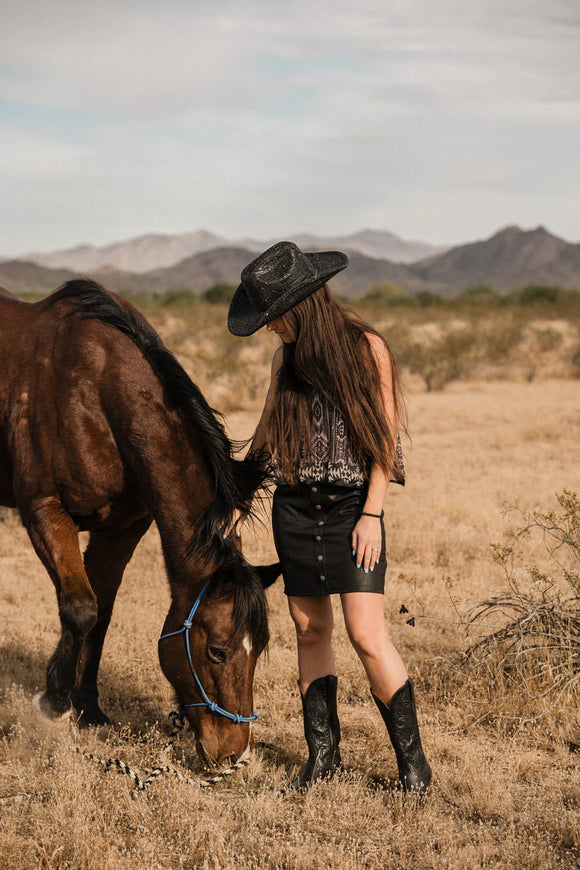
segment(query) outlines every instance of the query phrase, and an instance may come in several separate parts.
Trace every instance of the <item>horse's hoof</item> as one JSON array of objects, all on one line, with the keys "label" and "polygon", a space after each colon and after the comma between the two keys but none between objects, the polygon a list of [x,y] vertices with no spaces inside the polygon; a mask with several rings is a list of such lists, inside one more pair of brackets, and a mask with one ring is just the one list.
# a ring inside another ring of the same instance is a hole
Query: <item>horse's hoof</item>
[{"label": "horse's hoof", "polygon": [[111,726],[111,719],[98,707],[89,711],[82,709],[77,712],[75,723],[79,729],[84,729],[90,727],[102,727]]},{"label": "horse's hoof", "polygon": [[69,721],[71,716],[71,708],[61,712],[55,711],[44,692],[39,692],[32,698],[32,707],[33,711],[45,718],[56,724],[65,723]]}]

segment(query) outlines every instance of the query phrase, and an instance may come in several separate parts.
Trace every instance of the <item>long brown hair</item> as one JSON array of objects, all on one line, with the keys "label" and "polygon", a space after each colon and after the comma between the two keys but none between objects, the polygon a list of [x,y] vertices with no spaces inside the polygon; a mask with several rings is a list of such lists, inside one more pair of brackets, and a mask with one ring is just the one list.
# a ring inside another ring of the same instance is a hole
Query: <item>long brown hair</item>
[{"label": "long brown hair", "polygon": [[325,285],[285,313],[284,320],[295,341],[284,345],[282,365],[278,374],[276,397],[269,423],[269,440],[283,479],[296,484],[299,465],[311,438],[311,392],[315,389],[340,411],[345,421],[353,455],[363,468],[376,463],[388,476],[397,464],[397,434],[395,421],[389,420],[381,396],[380,374],[366,334],[378,335],[385,345],[391,364],[395,417],[405,427],[405,408],[396,363],[384,339],[352,310],[340,304]]}]

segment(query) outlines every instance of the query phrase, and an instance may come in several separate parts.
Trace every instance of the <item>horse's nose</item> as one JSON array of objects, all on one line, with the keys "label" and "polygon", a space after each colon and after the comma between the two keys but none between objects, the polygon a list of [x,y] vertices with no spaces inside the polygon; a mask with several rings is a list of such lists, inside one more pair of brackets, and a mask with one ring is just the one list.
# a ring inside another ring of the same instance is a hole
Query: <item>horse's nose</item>
[{"label": "horse's nose", "polygon": [[[218,768],[224,768],[232,766],[238,761],[238,755],[233,752],[221,755],[217,759],[212,756],[200,741],[197,747],[199,757],[204,767],[213,769]],[[247,751],[243,753],[245,755]]]},{"label": "horse's nose", "polygon": [[201,741],[197,741],[196,747],[197,749],[198,755],[202,763],[205,768],[216,768],[218,761],[213,756],[206,748]]},{"label": "horse's nose", "polygon": [[236,764],[238,757],[235,753],[230,754],[220,758],[220,766],[225,768],[230,767]]}]

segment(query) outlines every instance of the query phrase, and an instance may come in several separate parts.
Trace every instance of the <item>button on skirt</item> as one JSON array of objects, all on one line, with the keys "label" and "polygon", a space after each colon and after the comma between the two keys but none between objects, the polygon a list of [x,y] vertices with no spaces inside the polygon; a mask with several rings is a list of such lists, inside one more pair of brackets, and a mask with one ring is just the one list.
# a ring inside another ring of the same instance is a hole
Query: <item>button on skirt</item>
[{"label": "button on skirt", "polygon": [[324,595],[349,592],[383,592],[386,567],[385,534],[383,522],[381,518],[381,549],[379,561],[372,572],[365,573],[363,568],[357,568],[352,552],[352,532],[362,512],[367,492],[365,488],[339,486],[334,484],[301,484],[297,486],[279,485],[274,492],[272,515],[274,541],[282,568],[286,594],[292,596]]}]

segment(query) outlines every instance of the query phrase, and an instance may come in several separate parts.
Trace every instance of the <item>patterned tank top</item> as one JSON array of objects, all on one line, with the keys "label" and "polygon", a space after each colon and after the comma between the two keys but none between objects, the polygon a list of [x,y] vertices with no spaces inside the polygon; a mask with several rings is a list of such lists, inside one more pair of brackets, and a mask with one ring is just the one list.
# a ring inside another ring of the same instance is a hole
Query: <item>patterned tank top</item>
[{"label": "patterned tank top", "polygon": [[[312,437],[308,448],[300,459],[297,476],[300,483],[332,483],[343,486],[353,486],[362,487],[368,479],[370,471],[370,464],[364,467],[358,462],[353,454],[345,421],[339,410],[327,400],[325,396],[315,390],[311,393]],[[391,481],[404,485],[405,477],[401,441],[397,434],[397,458]],[[278,483],[285,483],[278,468],[276,478]]]}]

